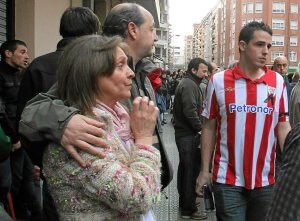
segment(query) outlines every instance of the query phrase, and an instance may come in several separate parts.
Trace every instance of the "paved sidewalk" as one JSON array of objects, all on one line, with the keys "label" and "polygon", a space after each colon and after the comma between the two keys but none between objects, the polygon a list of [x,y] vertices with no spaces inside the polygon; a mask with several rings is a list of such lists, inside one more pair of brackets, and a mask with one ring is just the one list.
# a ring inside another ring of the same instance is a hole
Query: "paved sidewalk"
[{"label": "paved sidewalk", "polygon": [[[178,158],[178,151],[175,143],[174,130],[173,126],[171,122],[171,114],[167,114],[169,115],[165,115],[168,123],[163,126],[163,137],[169,157],[173,166],[174,172],[174,177],[170,185],[165,189],[163,194],[162,194],[160,203],[155,206],[154,211],[157,221],[186,221],[191,219],[181,219],[179,215],[178,202],[177,181]],[[216,221],[215,212],[207,212],[208,216],[207,221]],[[199,209],[204,210],[204,205],[202,202]]]}]

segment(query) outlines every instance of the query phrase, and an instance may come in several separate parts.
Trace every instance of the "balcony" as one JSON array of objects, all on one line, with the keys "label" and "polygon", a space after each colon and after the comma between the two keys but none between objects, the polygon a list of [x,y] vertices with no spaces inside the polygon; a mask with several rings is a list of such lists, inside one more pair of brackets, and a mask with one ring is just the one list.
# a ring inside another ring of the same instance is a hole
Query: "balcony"
[{"label": "balcony", "polygon": [[127,2],[134,2],[142,6],[148,10],[152,15],[154,18],[155,23],[157,27],[159,27],[160,21],[160,9],[159,0],[130,0]]}]

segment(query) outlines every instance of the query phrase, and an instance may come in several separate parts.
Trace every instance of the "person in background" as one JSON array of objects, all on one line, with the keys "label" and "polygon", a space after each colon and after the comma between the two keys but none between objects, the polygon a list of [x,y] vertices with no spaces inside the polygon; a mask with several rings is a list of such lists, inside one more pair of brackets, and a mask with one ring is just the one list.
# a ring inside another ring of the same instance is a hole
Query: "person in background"
[{"label": "person in background", "polygon": [[202,127],[201,111],[202,109],[204,98],[200,88],[200,81],[208,76],[208,64],[202,58],[194,58],[189,62],[188,67],[187,74],[178,85],[175,94],[173,113],[174,119],[175,139],[179,154],[179,160],[177,180],[177,187],[179,195],[179,205],[181,213],[181,218],[198,220],[207,218],[206,214],[198,210],[196,203],[196,199],[197,195],[195,189],[196,179],[200,169],[200,135]]},{"label": "person in background", "polygon": [[[278,73],[283,77],[284,81],[286,84],[287,93],[288,97],[288,103],[290,103],[291,90],[291,86],[287,74],[288,76],[288,61],[286,57],[284,56],[279,56],[275,58],[273,63],[272,70],[276,71]],[[280,168],[281,170],[282,160],[282,151],[279,144],[277,144],[276,147],[276,164],[275,162],[276,170],[276,178],[277,178]]]},{"label": "person in background", "polygon": [[153,203],[158,201],[160,193],[160,155],[158,150],[152,146],[153,140],[153,132],[155,127],[158,111],[153,101],[149,101],[149,97],[139,97],[133,100],[133,108],[129,114],[119,101],[130,97],[134,74],[127,64],[126,47],[121,38],[115,37],[110,38],[94,35],[77,38],[65,50],[58,68],[58,96],[68,104],[76,107],[86,116],[105,123],[107,133],[104,138],[108,144],[108,148],[104,150],[106,157],[102,159],[81,151],[79,153],[90,165],[86,168],[81,168],[74,160],[70,160],[67,152],[56,143],[50,144],[45,152],[43,162],[45,174],[50,192],[54,199],[60,220],[126,220],[137,221],[144,220],[155,221],[154,217],[150,210]]},{"label": "person in background", "polygon": [[282,167],[279,175],[274,187],[274,191],[272,200],[268,211],[266,217],[265,221],[290,221],[299,220],[300,215],[300,211],[297,205],[300,205],[300,193],[299,188],[300,172],[300,160],[299,162],[300,150],[299,146],[300,144],[300,124],[295,125],[287,136],[285,142],[282,155],[282,162],[284,166]]},{"label": "person in background", "polygon": [[166,114],[164,113],[168,110],[168,106],[167,102],[170,100],[168,100],[169,92],[169,82],[167,78],[167,75],[168,71],[164,70],[163,70],[160,77],[162,83],[160,88],[157,89],[156,93],[156,97],[157,107],[159,108],[159,112],[161,124],[162,125],[166,124],[167,122],[164,115]]},{"label": "person in background", "polygon": [[289,120],[292,128],[297,125],[300,121],[300,88],[299,73],[297,72],[293,75],[298,77],[293,78],[293,82],[295,85],[292,90],[289,103],[289,116],[290,116]]},{"label": "person in background", "polygon": [[[35,177],[33,164],[22,146],[18,133],[18,123],[17,112],[18,94],[20,83],[22,76],[22,72],[27,66],[29,58],[26,43],[20,40],[8,40],[1,45],[0,50],[1,57],[0,70],[0,99],[3,106],[2,108],[5,110],[6,122],[5,126],[11,128],[16,136],[11,140],[13,147],[10,158],[12,178],[11,193],[17,218],[20,219],[41,220],[42,218],[41,206],[37,195],[35,192]],[[10,171],[8,167],[6,171]]]},{"label": "person in background", "polygon": [[277,138],[282,149],[287,134],[290,130],[290,125],[288,121],[288,104],[286,86],[281,75],[267,68],[266,63],[272,44],[272,30],[265,23],[253,21],[244,26],[240,31],[238,44],[240,53],[240,60],[233,68],[214,74],[208,83],[207,102],[202,114],[206,119],[202,128],[201,147],[201,170],[197,180],[196,190],[199,195],[203,194],[202,189],[203,185],[211,183],[211,159],[214,153],[213,178],[213,188],[217,220],[230,221],[234,220],[243,221],[264,221],[271,202],[275,180],[275,146]]},{"label": "person in background", "polygon": [[[102,138],[105,131],[99,128],[103,127],[103,123],[86,117],[80,114],[78,108],[70,106],[65,106],[64,101],[57,99],[57,87],[55,84],[48,92],[38,95],[28,102],[22,114],[20,125],[20,132],[30,140],[51,140],[62,145],[67,151],[82,167],[86,167],[87,163],[81,158],[77,151],[80,149],[100,157],[104,157],[102,150],[94,146],[107,147],[107,143]],[[112,8],[105,20],[103,26],[103,34],[107,36],[113,36],[117,35],[122,37],[124,41],[128,46],[128,53],[131,57],[129,63],[135,74],[131,91],[131,98],[121,101],[130,111],[132,106],[132,100],[136,97],[147,95],[151,100],[156,101],[151,83],[144,68],[148,62],[143,58],[149,57],[152,53],[153,47],[157,39],[155,28],[155,23],[152,14],[141,6],[134,3],[121,3]],[[157,127],[153,135],[153,145],[159,149],[161,154],[162,168],[162,188],[164,188],[171,182],[173,175],[173,170]]]},{"label": "person in background", "polygon": [[291,90],[291,86],[287,76],[288,72],[288,61],[286,57],[284,56],[279,56],[275,58],[273,63],[272,70],[273,70],[280,74],[284,78],[284,82],[286,83],[287,92],[288,96],[288,100],[290,98]]},{"label": "person in background", "polygon": [[292,90],[294,87],[298,82],[300,78],[300,76],[299,72],[294,72],[296,73],[293,73],[291,81],[291,85],[290,83],[291,87]]},{"label": "person in background", "polygon": [[216,74],[219,70],[219,68],[216,63],[212,62],[210,62],[211,67],[212,65],[212,70],[211,75],[212,75]]}]

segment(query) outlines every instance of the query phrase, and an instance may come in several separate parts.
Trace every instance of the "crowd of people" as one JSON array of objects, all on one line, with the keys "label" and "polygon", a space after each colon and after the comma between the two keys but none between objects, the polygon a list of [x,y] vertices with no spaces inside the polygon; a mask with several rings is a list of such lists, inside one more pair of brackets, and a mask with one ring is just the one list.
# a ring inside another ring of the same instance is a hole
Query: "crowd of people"
[{"label": "crowd of people", "polygon": [[[179,69],[173,72],[159,68],[150,58],[157,38],[153,16],[143,7],[134,3],[121,3],[112,8],[102,25],[102,35],[98,34],[101,26],[97,16],[87,7],[75,7],[66,9],[61,18],[59,31],[62,38],[57,45],[57,50],[33,59],[30,63],[26,43],[20,40],[9,40],[1,45],[0,86],[0,220],[9,221],[13,218],[31,220],[107,220],[156,221],[151,207],[159,201],[161,193],[173,179],[173,169],[167,154],[162,137],[167,112],[171,113],[175,131],[174,135],[179,156],[177,176],[180,216],[185,219],[202,220],[207,219],[207,214],[199,209],[199,196],[203,196],[203,186],[207,184],[214,194],[217,220],[231,221],[298,220],[300,213],[296,206],[300,199],[297,183],[299,165],[298,152],[300,111],[299,102],[300,93],[299,74],[294,74],[292,80],[287,77],[288,60],[282,56],[275,59],[271,69],[265,65],[272,46],[272,29],[262,22],[250,22],[241,29],[238,41],[240,58],[223,71],[214,63],[198,57],[190,60],[186,71]],[[42,183],[42,198],[37,190]],[[287,193],[289,187],[293,191]]]}]

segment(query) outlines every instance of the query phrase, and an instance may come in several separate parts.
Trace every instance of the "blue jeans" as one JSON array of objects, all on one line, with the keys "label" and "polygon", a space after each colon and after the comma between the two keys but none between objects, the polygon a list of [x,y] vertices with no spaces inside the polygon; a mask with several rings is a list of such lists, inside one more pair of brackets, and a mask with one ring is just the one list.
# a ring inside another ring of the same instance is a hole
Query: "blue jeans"
[{"label": "blue jeans", "polygon": [[215,183],[213,187],[216,209],[216,215],[218,221],[264,221],[270,204],[272,199],[273,189],[273,185],[260,188],[257,188],[252,190],[248,190],[242,187],[239,187]]},{"label": "blue jeans", "polygon": [[195,201],[197,196],[195,191],[196,179],[199,173],[200,169],[200,148],[199,150],[200,136],[190,135],[182,137],[175,138],[179,154],[179,160],[177,180],[177,185],[179,196],[179,206],[183,215],[191,215],[197,211],[197,207]]}]

